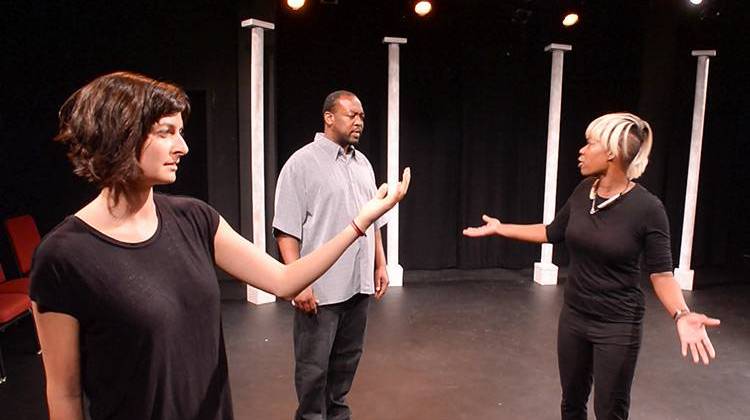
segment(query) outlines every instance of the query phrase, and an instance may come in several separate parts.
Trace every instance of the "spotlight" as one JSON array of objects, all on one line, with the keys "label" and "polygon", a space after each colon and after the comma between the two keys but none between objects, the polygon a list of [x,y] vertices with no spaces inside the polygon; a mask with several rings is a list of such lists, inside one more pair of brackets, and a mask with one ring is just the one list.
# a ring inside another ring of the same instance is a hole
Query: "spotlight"
[{"label": "spotlight", "polygon": [[424,16],[428,14],[429,14],[432,9],[432,6],[430,1],[420,1],[415,4],[414,9],[415,13],[416,13],[420,16]]},{"label": "spotlight", "polygon": [[578,14],[574,13],[568,13],[564,18],[562,22],[563,26],[569,27],[574,25],[578,22],[579,18]]},{"label": "spotlight", "polygon": [[287,0],[287,4],[290,8],[294,10],[298,10],[304,6],[305,2],[305,0]]},{"label": "spotlight", "polygon": [[690,0],[690,4],[691,3],[694,5],[700,5],[702,2],[702,0]]}]

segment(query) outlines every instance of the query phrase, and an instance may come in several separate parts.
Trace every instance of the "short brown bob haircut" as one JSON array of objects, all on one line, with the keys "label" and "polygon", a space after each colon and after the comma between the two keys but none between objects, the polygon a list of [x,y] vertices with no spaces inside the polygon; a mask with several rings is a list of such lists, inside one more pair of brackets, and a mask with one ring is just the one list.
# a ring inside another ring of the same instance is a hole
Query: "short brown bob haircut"
[{"label": "short brown bob haircut", "polygon": [[180,87],[169,83],[157,81],[143,75],[127,72],[117,72],[98,77],[71,95],[62,106],[59,112],[59,130],[54,139],[68,146],[68,156],[74,167],[73,172],[102,188],[112,189],[115,205],[120,197],[142,174],[138,162],[144,143],[153,127],[162,117],[180,112],[185,123],[191,110],[188,97]]}]

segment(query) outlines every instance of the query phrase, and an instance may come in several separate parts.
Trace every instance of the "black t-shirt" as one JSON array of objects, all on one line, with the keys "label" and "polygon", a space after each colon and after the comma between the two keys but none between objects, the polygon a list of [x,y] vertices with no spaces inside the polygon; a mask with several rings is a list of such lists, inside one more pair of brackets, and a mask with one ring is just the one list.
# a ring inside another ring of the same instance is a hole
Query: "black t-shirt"
[{"label": "black t-shirt", "polygon": [[[546,230],[548,240],[553,243],[565,241],[570,255],[569,275],[565,290],[565,303],[574,310],[593,319],[610,322],[636,323],[641,322],[645,308],[644,297],[640,285],[642,254],[645,268],[649,274],[672,271],[672,263],[668,220],[663,206],[659,199],[637,183],[634,188],[594,214],[590,214],[591,202],[589,195],[594,179],[589,177],[579,184]],[[603,200],[598,197],[597,205]]]},{"label": "black t-shirt", "polygon": [[43,239],[34,257],[31,275],[31,296],[42,312],[57,312],[71,315],[80,322],[81,376],[83,390],[90,402],[89,409],[92,419],[124,419],[227,420],[233,417],[220,315],[220,294],[215,272],[213,241],[219,222],[219,214],[205,203],[189,198],[154,194],[159,223],[156,233],[148,240],[135,244],[120,242],[104,235],[74,216],[68,217]]}]

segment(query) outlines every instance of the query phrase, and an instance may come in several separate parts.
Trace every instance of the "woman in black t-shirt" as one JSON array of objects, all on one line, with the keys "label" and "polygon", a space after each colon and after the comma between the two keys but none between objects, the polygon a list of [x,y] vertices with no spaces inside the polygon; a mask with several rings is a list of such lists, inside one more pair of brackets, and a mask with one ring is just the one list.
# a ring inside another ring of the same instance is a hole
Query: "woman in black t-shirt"
[{"label": "woman in black t-shirt", "polygon": [[624,419],[628,417],[631,386],[642,335],[641,325],[645,304],[639,282],[641,274],[641,255],[658,298],[675,320],[683,357],[690,351],[694,362],[708,363],[716,354],[704,327],[718,325],[720,321],[689,311],[678,284],[673,277],[668,221],[662,202],[634,181],[645,171],[652,143],[652,132],[648,123],[630,113],[615,113],[602,116],[590,123],[586,131],[586,144],[579,151],[579,169],[584,178],[550,224],[518,225],[506,224],[484,214],[485,226],[466,228],[463,234],[470,237],[499,236],[535,243],[566,242],[570,256],[570,265],[558,330],[558,360],[562,390],[562,419],[586,419],[586,405],[593,380],[595,391],[595,414],[598,419]]},{"label": "woman in black t-shirt", "polygon": [[[92,419],[123,419],[226,420],[232,417],[225,351],[221,327],[219,293],[214,264],[245,283],[287,299],[294,297],[328,269],[370,224],[405,197],[410,179],[409,169],[391,195],[383,185],[346,229],[312,253],[288,265],[282,265],[236,233],[214,209],[196,199],[153,194],[153,186],[175,182],[179,160],[189,152],[183,134],[183,120],[189,115],[189,100],[181,88],[132,73],[120,72],[99,77],[73,94],[60,109],[60,128],[56,139],[68,146],[74,172],[101,188],[98,196],[47,234],[35,253],[31,276],[31,295],[47,381],[46,392],[51,420],[82,420],[86,410]],[[89,404],[84,409],[84,394]]]}]

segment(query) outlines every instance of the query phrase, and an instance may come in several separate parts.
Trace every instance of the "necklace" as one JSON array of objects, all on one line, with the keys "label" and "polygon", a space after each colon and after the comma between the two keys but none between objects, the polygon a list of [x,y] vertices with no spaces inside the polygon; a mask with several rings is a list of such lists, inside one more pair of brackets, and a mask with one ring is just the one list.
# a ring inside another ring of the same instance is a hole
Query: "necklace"
[{"label": "necklace", "polygon": [[629,179],[625,188],[619,193],[609,198],[603,202],[597,205],[596,202],[596,192],[597,192],[600,179],[596,179],[592,186],[590,192],[589,197],[592,201],[590,212],[591,216],[600,210],[610,205],[624,194],[628,189],[630,185]]}]

